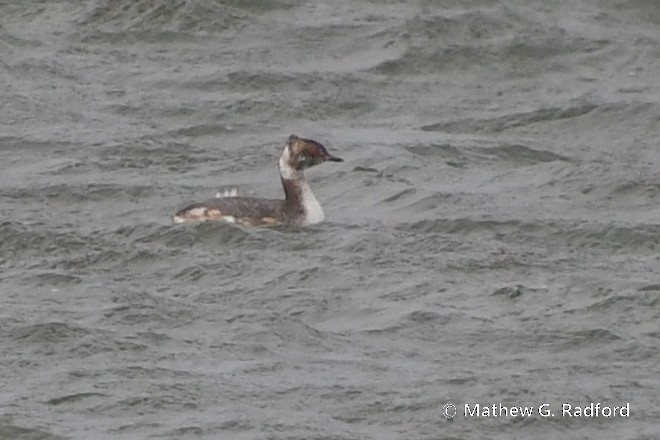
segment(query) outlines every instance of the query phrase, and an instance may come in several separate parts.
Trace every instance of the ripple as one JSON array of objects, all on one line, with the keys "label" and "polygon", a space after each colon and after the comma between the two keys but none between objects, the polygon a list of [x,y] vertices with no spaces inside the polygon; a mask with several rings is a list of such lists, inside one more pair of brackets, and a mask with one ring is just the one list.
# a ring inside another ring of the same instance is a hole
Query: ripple
[{"label": "ripple", "polygon": [[76,403],[76,402],[90,398],[99,397],[104,398],[109,395],[101,393],[93,392],[83,392],[81,393],[77,393],[64,395],[59,397],[52,398],[46,401],[46,404],[55,406],[65,404]]},{"label": "ripple", "polygon": [[613,226],[605,224],[569,221],[535,222],[525,222],[518,220],[500,220],[463,218],[449,219],[425,219],[414,223],[402,223],[397,226],[397,230],[426,234],[461,234],[486,233],[499,241],[514,242],[531,242],[542,243],[546,246],[567,246],[571,248],[579,248],[655,250],[660,243],[660,225],[648,224],[642,224],[634,226]]},{"label": "ripple", "polygon": [[499,144],[492,146],[480,146],[484,143],[477,146],[459,146],[447,144],[426,144],[403,147],[408,151],[416,155],[423,157],[425,161],[437,158],[444,160],[448,165],[460,168],[483,165],[485,163],[496,162],[516,166],[527,166],[555,161],[566,162],[572,161],[569,157],[554,153],[550,151],[521,144]]},{"label": "ripple", "polygon": [[57,343],[70,340],[76,340],[84,335],[88,334],[88,330],[74,325],[60,322],[52,322],[48,323],[42,323],[24,326],[15,327],[9,331],[9,336],[17,340],[46,343]]},{"label": "ripple", "polygon": [[259,232],[255,231],[236,225],[220,222],[206,222],[194,225],[183,225],[161,226],[154,231],[146,235],[136,239],[137,242],[144,243],[160,243],[172,247],[188,247],[198,245],[206,247],[219,247],[227,245],[237,245],[245,242],[260,243],[264,241],[258,236]]},{"label": "ripple", "polygon": [[46,440],[64,440],[68,438],[63,436],[56,435],[43,430],[32,428],[24,428],[10,423],[0,422],[0,438],[13,439],[23,439]]},{"label": "ripple", "polygon": [[470,118],[454,121],[442,122],[421,126],[420,129],[424,131],[431,132],[461,133],[488,132],[501,132],[511,128],[522,127],[534,124],[550,122],[580,117],[589,114],[600,106],[589,102],[565,107],[544,108],[529,112],[510,114],[487,119],[474,119]]},{"label": "ripple", "polygon": [[[97,39],[101,38],[106,42],[122,42],[131,37],[144,41],[163,41],[172,40],[179,41],[183,38],[190,37],[184,32],[207,31],[220,31],[239,24],[247,15],[239,9],[225,4],[206,0],[191,2],[158,2],[151,0],[99,0],[79,18],[78,25],[83,29],[93,31],[92,35]],[[99,28],[105,33],[98,33]],[[264,4],[270,3],[264,0]]]}]

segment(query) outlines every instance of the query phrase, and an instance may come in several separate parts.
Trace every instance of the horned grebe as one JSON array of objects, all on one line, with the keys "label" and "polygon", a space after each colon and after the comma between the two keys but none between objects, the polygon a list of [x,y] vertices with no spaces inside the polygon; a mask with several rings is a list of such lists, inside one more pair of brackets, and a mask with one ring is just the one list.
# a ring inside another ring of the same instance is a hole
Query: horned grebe
[{"label": "horned grebe", "polygon": [[299,138],[291,134],[279,159],[279,170],[285,195],[285,200],[242,197],[231,191],[224,196],[193,204],[177,212],[173,218],[173,223],[192,223],[208,221],[222,221],[252,226],[283,224],[290,225],[307,225],[321,222],[324,218],[324,213],[305,178],[303,170],[328,161],[343,162],[343,159],[329,154],[323,145],[313,140]]}]

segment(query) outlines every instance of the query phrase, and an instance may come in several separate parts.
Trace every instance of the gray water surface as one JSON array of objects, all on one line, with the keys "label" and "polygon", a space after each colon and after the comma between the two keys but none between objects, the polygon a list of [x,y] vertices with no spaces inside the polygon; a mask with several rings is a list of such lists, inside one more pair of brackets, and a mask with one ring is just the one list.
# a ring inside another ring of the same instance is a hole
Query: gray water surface
[{"label": "gray water surface", "polygon": [[[6,439],[465,439],[654,439],[660,431],[660,243],[660,4],[655,1],[347,1],[248,0],[244,1],[66,0],[0,2],[0,438]],[[315,139],[347,161],[311,169],[307,176],[325,210],[327,222],[307,228],[246,229],[225,224],[171,225],[171,214],[188,203],[211,197],[223,186],[237,185],[250,195],[281,197],[276,160],[289,133]],[[630,407],[627,417],[568,417],[561,405],[591,405]],[[533,416],[464,416],[464,405],[536,407]],[[546,403],[556,416],[543,417],[537,409]]]}]

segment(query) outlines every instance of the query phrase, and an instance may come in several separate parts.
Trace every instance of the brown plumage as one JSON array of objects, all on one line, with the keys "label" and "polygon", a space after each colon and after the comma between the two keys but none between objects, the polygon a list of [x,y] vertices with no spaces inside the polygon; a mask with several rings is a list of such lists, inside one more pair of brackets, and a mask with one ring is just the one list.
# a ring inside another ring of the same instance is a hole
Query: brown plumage
[{"label": "brown plumage", "polygon": [[176,223],[194,223],[206,221],[223,221],[251,226],[259,226],[279,224],[289,224],[304,225],[318,222],[323,220],[323,212],[304,177],[303,170],[317,165],[327,161],[341,162],[343,159],[330,155],[322,144],[313,140],[300,138],[291,134],[279,159],[279,169],[285,196],[283,200],[259,198],[235,197],[228,197],[216,198],[193,204],[177,212],[172,219]]}]

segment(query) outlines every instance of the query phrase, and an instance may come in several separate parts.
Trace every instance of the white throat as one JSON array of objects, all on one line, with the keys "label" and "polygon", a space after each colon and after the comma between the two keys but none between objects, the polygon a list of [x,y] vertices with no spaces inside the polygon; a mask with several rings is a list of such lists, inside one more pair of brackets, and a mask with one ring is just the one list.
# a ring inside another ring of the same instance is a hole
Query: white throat
[{"label": "white throat", "polygon": [[311,188],[304,178],[300,183],[303,205],[305,213],[305,218],[303,224],[304,225],[319,223],[324,220],[324,213],[322,208],[312,191]]},{"label": "white throat", "polygon": [[289,164],[290,158],[290,151],[288,145],[283,152],[279,160],[279,169],[281,178],[295,183],[300,190],[304,213],[304,218],[300,224],[305,225],[319,223],[324,220],[324,213],[320,204],[313,193],[308,183],[305,178],[302,170],[297,170]]}]

